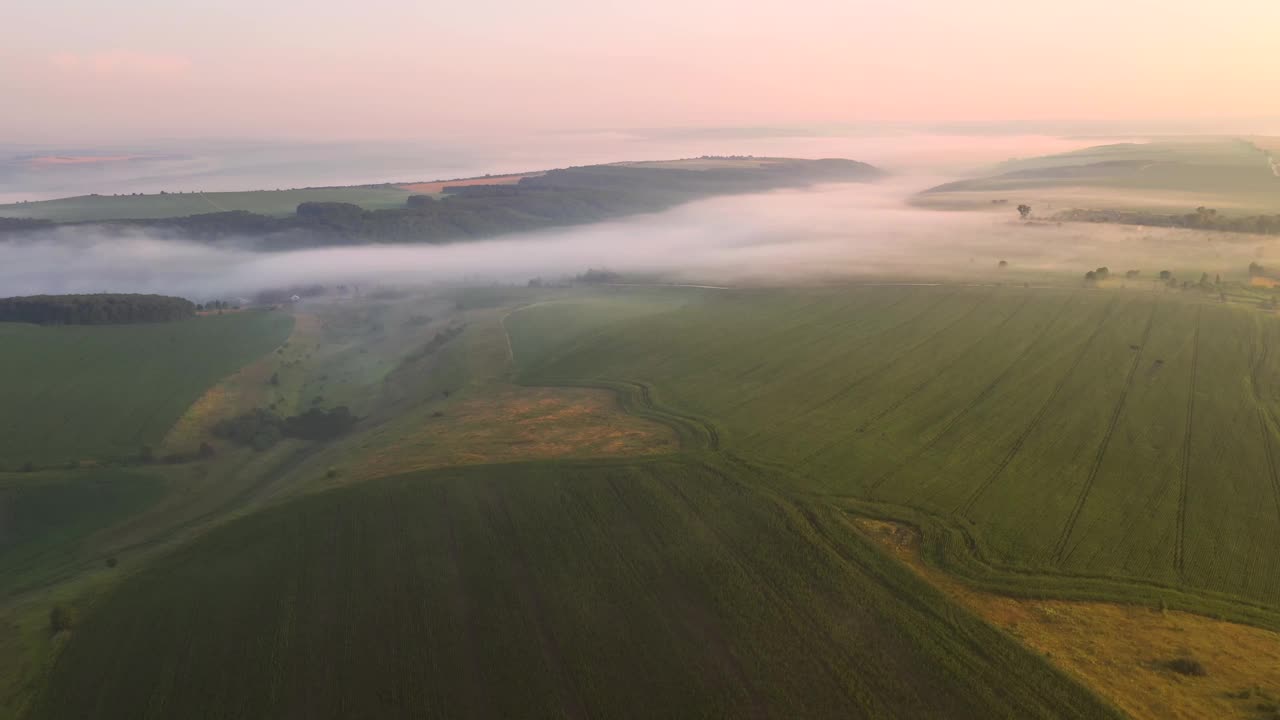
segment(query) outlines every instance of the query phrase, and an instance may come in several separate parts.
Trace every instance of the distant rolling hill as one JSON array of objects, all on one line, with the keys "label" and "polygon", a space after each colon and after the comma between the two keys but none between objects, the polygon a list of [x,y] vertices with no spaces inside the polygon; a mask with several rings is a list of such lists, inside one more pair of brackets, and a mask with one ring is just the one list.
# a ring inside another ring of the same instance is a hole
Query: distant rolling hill
[{"label": "distant rolling hill", "polygon": [[916,196],[916,205],[940,209],[993,209],[1012,212],[1012,205],[1029,204],[1037,216],[1045,217],[1067,210],[1106,211],[1175,215],[1193,212],[1198,207],[1207,207],[1238,217],[1280,213],[1280,178],[1276,175],[1267,139],[1206,138],[1193,140],[1111,144],[1055,155],[1006,162],[990,169],[989,174],[936,186]]},{"label": "distant rolling hill", "polygon": [[106,232],[148,231],[204,241],[236,240],[261,250],[364,243],[443,243],[610,219],[630,214],[657,211],[706,196],[757,192],[829,182],[861,182],[880,178],[881,170],[853,160],[732,157],[646,163],[624,163],[566,168],[512,178],[478,178],[422,184],[327,188],[271,192],[122,196],[93,196],[0,206],[0,239],[47,230],[92,224]]}]

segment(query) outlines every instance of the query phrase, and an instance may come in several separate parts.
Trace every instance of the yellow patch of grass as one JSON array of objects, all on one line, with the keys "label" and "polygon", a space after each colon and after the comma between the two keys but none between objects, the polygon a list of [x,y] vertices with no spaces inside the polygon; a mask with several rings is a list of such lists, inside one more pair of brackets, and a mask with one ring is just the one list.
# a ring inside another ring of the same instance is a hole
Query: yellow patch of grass
[{"label": "yellow patch of grass", "polygon": [[423,194],[439,194],[447,187],[461,187],[515,184],[527,177],[539,177],[545,173],[532,173],[492,176],[453,180],[413,183],[397,186],[401,189]]},{"label": "yellow patch of grass", "polygon": [[619,407],[615,398],[607,391],[582,388],[531,388],[508,385],[492,393],[451,403],[439,417],[428,418],[414,433],[373,451],[352,472],[358,480],[416,470],[455,465],[572,457],[654,454],[675,451],[679,445],[672,431],[661,424],[629,415]]},{"label": "yellow patch of grass", "polygon": [[[170,430],[161,446],[162,453],[193,452],[209,436],[213,425],[219,421],[266,404],[265,399],[272,389],[269,380],[281,365],[281,356],[273,351],[237,371],[210,388],[184,413]],[[295,316],[295,324],[286,344],[297,347],[307,342],[313,342],[320,332],[318,318],[313,315],[300,314]]]},{"label": "yellow patch of grass", "polygon": [[[865,534],[950,597],[994,625],[1003,628],[1136,719],[1254,718],[1271,717],[1269,707],[1280,702],[1280,634],[1187,613],[1112,603],[1011,598],[974,589],[940,571],[926,566],[920,556],[920,538],[913,529],[893,523],[861,518],[854,522]],[[1185,675],[1168,668],[1168,662],[1181,658],[1195,659],[1205,668],[1204,676]]]}]

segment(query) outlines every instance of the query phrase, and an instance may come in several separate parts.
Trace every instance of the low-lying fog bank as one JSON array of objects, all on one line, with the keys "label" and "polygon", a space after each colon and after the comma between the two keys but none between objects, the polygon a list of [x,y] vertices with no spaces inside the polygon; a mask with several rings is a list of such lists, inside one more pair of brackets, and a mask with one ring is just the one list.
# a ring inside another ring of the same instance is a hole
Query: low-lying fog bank
[{"label": "low-lying fog bank", "polygon": [[264,254],[143,235],[122,237],[97,234],[91,227],[65,228],[0,245],[0,296],[76,292],[158,292],[200,299],[303,284],[457,282],[524,282],[536,276],[551,280],[596,268],[719,283],[808,281],[875,276],[922,279],[991,279],[1000,260],[1008,262],[1007,276],[1020,282],[1042,278],[1068,280],[1100,265],[1119,271],[1139,268],[1146,277],[1168,268],[1184,276],[1205,272],[1241,278],[1250,262],[1280,261],[1277,238],[1136,227],[1018,222],[1015,209],[997,213],[949,213],[909,207],[905,201],[913,192],[936,183],[937,178],[899,178],[871,185],[855,184],[707,199],[660,213],[598,224],[449,245],[399,245],[344,247]]}]

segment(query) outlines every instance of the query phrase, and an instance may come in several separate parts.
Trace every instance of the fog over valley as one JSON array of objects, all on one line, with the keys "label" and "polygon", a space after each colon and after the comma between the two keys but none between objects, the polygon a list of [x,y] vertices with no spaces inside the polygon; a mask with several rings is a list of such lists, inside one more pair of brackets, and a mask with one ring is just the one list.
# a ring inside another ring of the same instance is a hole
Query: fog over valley
[{"label": "fog over valley", "polygon": [[[945,212],[914,207],[907,202],[918,191],[940,182],[938,177],[896,176],[874,183],[842,184],[700,200],[665,211],[596,224],[442,245],[369,245],[276,252],[238,250],[233,242],[210,245],[159,233],[104,233],[92,226],[73,226],[32,233],[24,241],[0,243],[0,285],[6,294],[118,291],[166,293],[201,299],[307,284],[474,282],[523,283],[536,276],[552,282],[596,268],[658,276],[662,281],[710,281],[742,284],[861,278],[990,280],[1025,282],[1107,266],[1115,270],[1141,269],[1150,277],[1162,269],[1216,273],[1241,273],[1251,260],[1265,261],[1275,251],[1273,239],[1238,234],[1078,223],[1020,223],[1012,206],[981,212]],[[1009,266],[997,274],[1001,259]]]}]

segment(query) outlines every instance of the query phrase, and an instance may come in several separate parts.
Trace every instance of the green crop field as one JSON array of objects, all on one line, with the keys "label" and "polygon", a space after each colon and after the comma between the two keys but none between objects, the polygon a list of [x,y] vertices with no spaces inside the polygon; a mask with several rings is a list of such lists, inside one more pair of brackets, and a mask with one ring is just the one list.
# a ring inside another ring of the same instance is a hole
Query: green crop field
[{"label": "green crop field", "polygon": [[13,471],[29,463],[38,468],[56,464],[136,456],[143,446],[156,446],[176,420],[210,385],[286,341],[294,320],[284,313],[247,312],[201,317],[181,322],[119,326],[42,326],[0,322],[0,424],[0,462]]},{"label": "green crop field", "polygon": [[[521,310],[508,318],[518,360],[529,382],[640,382],[656,402],[713,426],[722,449],[774,470],[789,489],[855,505],[869,502],[883,513],[932,518],[964,535],[983,559],[995,568],[1044,576],[1127,580],[1149,589],[1175,589],[1248,606],[1280,607],[1280,480],[1275,463],[1280,413],[1280,319],[1239,306],[1196,301],[1175,292],[938,287],[709,291],[676,310],[611,320],[570,304],[545,304]],[[541,343],[577,325],[577,339]]]},{"label": "green crop field", "polygon": [[[1018,596],[1105,600],[1191,611],[1280,630],[1280,471],[1280,319],[1249,304],[1219,302],[1216,293],[1140,288],[869,285],[738,289],[680,287],[474,288],[305,304],[291,342],[232,383],[250,383],[240,400],[293,408],[349,402],[361,419],[349,434],[325,443],[289,439],[263,452],[218,441],[213,458],[100,473],[97,467],[0,475],[0,528],[16,539],[0,547],[0,570],[14,575],[0,618],[1,717],[700,716],[735,717],[1110,717],[1113,710],[1016,639],[1016,627],[984,624],[862,539],[854,521],[869,517],[908,522],[921,532],[926,563],[951,571],[973,587]],[[219,329],[208,321],[276,322],[264,314],[221,316],[175,325],[68,328],[2,327],[5,332],[127,333],[148,358],[167,328]],[[46,630],[54,603],[80,612],[76,627],[54,636]],[[49,384],[44,407],[76,407],[78,394]],[[43,356],[84,366],[83,355],[48,346]],[[282,340],[276,336],[232,363],[247,364]],[[601,433],[625,438],[602,452]],[[253,393],[275,371],[281,382]],[[4,525],[18,511],[35,520]]]},{"label": "green crop field", "polygon": [[837,510],[788,502],[730,477],[724,468],[685,459],[644,463],[505,465],[382,480],[307,498],[226,526],[143,571],[108,595],[52,668],[50,687],[32,717],[764,717],[1113,717],[1115,713],[998,631],[947,605],[938,593],[860,540]]},{"label": "green crop field", "polygon": [[302,202],[341,202],[355,204],[369,210],[403,207],[411,191],[389,186],[379,187],[348,187],[228,192],[147,194],[143,195],[92,195],[0,205],[0,217],[32,218],[60,222],[75,222],[180,217],[198,214],[233,211],[246,211],[268,216],[291,216]]},{"label": "green crop field", "polygon": [[38,476],[26,474],[0,474],[0,520],[3,530],[0,534],[0,596],[45,579],[48,572],[77,559],[83,542],[89,535],[139,511],[159,497],[160,485],[156,479],[115,469],[105,469],[83,472],[43,473]]}]

